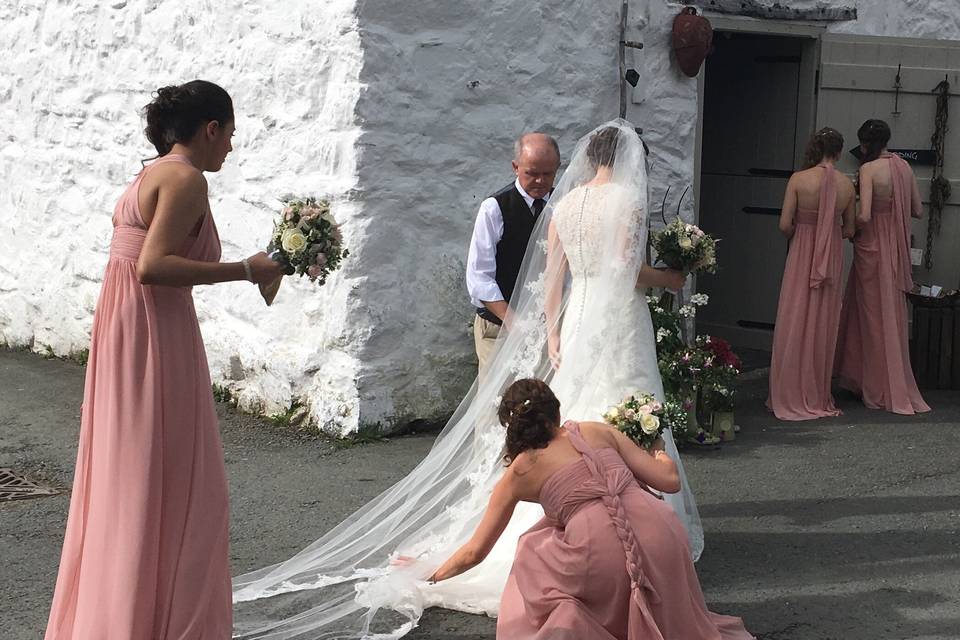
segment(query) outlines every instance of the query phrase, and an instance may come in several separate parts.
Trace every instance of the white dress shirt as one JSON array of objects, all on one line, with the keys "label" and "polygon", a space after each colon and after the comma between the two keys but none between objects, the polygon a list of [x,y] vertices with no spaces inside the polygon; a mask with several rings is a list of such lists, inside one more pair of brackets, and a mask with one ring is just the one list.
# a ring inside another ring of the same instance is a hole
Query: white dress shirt
[{"label": "white dress shirt", "polygon": [[[477,308],[484,308],[483,302],[503,301],[504,298],[496,281],[496,246],[502,238],[504,226],[502,213],[495,197],[489,197],[481,202],[472,236],[466,264],[466,285],[473,305]],[[517,179],[514,184],[533,215],[532,207],[535,199],[524,191]],[[549,200],[549,194],[542,199]]]}]

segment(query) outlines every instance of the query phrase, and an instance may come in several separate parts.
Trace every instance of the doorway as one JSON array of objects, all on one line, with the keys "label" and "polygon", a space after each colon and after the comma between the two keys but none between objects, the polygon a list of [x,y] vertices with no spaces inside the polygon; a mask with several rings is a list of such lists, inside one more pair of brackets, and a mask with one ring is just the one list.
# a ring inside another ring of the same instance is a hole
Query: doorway
[{"label": "doorway", "polygon": [[770,350],[787,244],[777,227],[784,190],[790,176],[801,164],[805,142],[814,127],[818,41],[815,37],[716,31],[713,51],[706,61],[701,87],[701,124],[697,206],[699,226],[720,240],[717,250],[719,265],[717,274],[704,274],[697,277],[697,291],[710,295],[710,303],[697,314],[697,331],[725,338],[738,348]]}]

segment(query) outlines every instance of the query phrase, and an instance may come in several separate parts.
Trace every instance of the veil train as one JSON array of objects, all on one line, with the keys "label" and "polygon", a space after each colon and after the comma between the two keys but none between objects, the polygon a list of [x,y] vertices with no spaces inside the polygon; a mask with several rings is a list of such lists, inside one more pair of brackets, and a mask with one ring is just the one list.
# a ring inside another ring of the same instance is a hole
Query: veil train
[{"label": "veil train", "polygon": [[[539,505],[522,504],[492,553],[482,564],[454,579],[431,586],[424,580],[471,535],[502,472],[503,431],[495,411],[501,393],[515,378],[536,377],[549,382],[560,399],[563,418],[594,419],[625,393],[644,391],[661,394],[654,344],[636,358],[621,347],[634,339],[637,328],[622,320],[623,301],[644,293],[637,290],[637,276],[646,256],[647,184],[643,145],[630,122],[618,119],[596,128],[578,142],[570,162],[533,231],[511,305],[514,311],[512,326],[502,333],[482,384],[475,381],[426,456],[411,473],[287,561],[239,576],[234,581],[235,631],[240,637],[264,639],[398,639],[415,627],[425,607],[438,606],[495,615],[519,535],[540,517]],[[612,180],[617,196],[596,229],[584,229],[578,240],[592,244],[591,253],[608,257],[589,267],[589,295],[572,301],[571,277],[552,221],[560,207],[577,207],[578,189],[596,174],[586,152],[591,136],[608,126],[618,130]],[[694,560],[703,549],[703,535],[698,513],[671,435],[666,432],[667,449],[681,467],[682,491],[666,498],[686,526]],[[617,388],[618,373],[642,365],[654,389]],[[561,330],[563,361],[555,372],[546,356],[547,335],[552,329]]]}]

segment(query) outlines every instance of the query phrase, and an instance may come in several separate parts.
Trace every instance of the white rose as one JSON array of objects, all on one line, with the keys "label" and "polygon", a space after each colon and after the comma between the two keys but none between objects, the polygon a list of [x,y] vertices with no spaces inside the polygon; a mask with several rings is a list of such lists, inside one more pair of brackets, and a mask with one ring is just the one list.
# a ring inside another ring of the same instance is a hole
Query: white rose
[{"label": "white rose", "polygon": [[281,237],[281,245],[284,251],[293,254],[304,250],[307,245],[307,238],[300,230],[295,228],[285,230]]},{"label": "white rose", "polygon": [[693,245],[692,240],[688,237],[681,237],[678,242],[679,246],[683,249],[691,249]]},{"label": "white rose", "polygon": [[645,414],[640,418],[641,427],[644,432],[649,435],[655,434],[659,430],[660,421],[658,417],[652,414]]}]

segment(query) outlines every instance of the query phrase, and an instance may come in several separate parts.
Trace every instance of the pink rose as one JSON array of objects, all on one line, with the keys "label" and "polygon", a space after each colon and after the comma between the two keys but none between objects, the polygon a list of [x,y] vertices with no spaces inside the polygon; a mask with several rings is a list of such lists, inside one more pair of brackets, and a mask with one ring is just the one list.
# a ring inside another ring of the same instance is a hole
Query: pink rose
[{"label": "pink rose", "polygon": [[294,216],[294,212],[292,208],[288,206],[284,208],[282,212],[284,220],[289,222],[293,220]]},{"label": "pink rose", "polygon": [[324,267],[327,263],[327,256],[323,253],[318,253],[314,261],[316,266],[320,268]]},{"label": "pink rose", "polygon": [[307,270],[308,275],[311,279],[315,279],[320,276],[321,276],[323,271],[322,267],[315,265],[311,265]]}]

